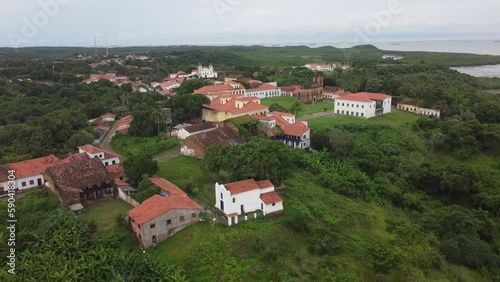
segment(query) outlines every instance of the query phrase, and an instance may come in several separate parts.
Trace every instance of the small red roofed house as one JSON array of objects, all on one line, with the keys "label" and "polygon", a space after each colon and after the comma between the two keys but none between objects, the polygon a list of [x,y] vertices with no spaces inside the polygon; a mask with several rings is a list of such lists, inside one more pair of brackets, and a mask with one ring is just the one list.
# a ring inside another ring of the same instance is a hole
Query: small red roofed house
[{"label": "small red roofed house", "polygon": [[120,160],[118,156],[112,152],[108,151],[108,150],[96,147],[92,145],[86,145],[78,147],[80,153],[86,153],[92,158],[96,158],[100,159],[105,166],[115,165],[120,163]]},{"label": "small red roofed house", "polygon": [[190,198],[179,188],[165,179],[157,178],[150,178],[151,182],[163,191],[161,195],[155,195],[141,203],[140,205],[128,212],[132,229],[140,242],[143,248],[147,248],[153,246],[178,232],[189,225],[198,222],[200,217],[201,206]]},{"label": "small red roofed house", "polygon": [[[8,184],[9,180],[15,181],[15,188],[21,191],[23,191],[41,186],[45,184],[44,174],[47,168],[55,165],[60,160],[53,155],[48,155],[50,156],[18,162],[4,165],[0,165],[0,195],[4,194],[7,190],[9,185]],[[13,172],[10,177],[9,171]],[[13,175],[14,179],[11,179]]]},{"label": "small red roofed house", "polygon": [[384,94],[378,93],[361,92],[359,93],[352,93],[339,97],[334,100],[336,114],[340,115],[357,116],[355,117],[370,118],[389,113],[391,113],[392,101],[392,96]]},{"label": "small red roofed house", "polygon": [[228,225],[237,224],[239,215],[245,215],[258,211],[262,211],[264,215],[279,214],[283,212],[283,200],[280,195],[276,192],[273,184],[269,180],[259,181],[252,179],[245,180],[226,184],[215,183],[216,202],[215,206],[226,215],[228,221]]},{"label": "small red roofed house", "polygon": [[130,125],[133,119],[133,116],[131,115],[127,115],[119,120],[116,126],[116,133],[127,134],[130,127]]},{"label": "small red roofed house", "polygon": [[265,124],[269,129],[267,135],[274,140],[281,141],[288,146],[293,148],[310,149],[310,143],[311,131],[307,123],[296,118],[294,114],[280,112],[276,112],[271,112],[266,116],[252,116],[253,118],[258,120]]},{"label": "small red roofed house", "polygon": [[218,97],[214,100],[208,105],[203,105],[202,114],[203,120],[211,122],[222,122],[229,119],[246,115],[260,115],[265,116],[268,112],[268,107],[260,104],[260,99],[256,97],[227,96],[226,96],[222,97]]}]

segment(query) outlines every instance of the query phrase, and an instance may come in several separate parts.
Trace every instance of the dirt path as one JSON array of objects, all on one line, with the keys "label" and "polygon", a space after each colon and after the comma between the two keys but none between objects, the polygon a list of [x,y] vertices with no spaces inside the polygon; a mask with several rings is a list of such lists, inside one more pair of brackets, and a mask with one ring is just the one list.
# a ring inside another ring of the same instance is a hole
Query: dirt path
[{"label": "dirt path", "polygon": [[305,121],[316,118],[326,116],[334,116],[335,114],[334,110],[329,110],[331,111],[326,111],[309,115],[300,117],[297,119],[304,121]]},{"label": "dirt path", "polygon": [[154,158],[158,163],[174,158],[180,156],[180,147],[177,147],[169,151],[155,157]]},{"label": "dirt path", "polygon": [[123,163],[126,159],[125,157],[120,155],[114,151],[113,150],[110,144],[115,134],[117,123],[114,123],[107,134],[103,141],[100,145],[100,147],[114,153],[115,154],[119,157],[121,163]]}]

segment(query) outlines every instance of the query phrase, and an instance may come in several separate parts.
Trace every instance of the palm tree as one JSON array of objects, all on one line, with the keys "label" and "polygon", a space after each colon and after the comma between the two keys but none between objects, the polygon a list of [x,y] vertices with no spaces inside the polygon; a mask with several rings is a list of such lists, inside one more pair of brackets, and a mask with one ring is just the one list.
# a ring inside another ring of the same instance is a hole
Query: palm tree
[{"label": "palm tree", "polygon": [[155,108],[151,114],[154,121],[157,124],[158,128],[158,135],[160,135],[160,124],[165,120],[165,116],[163,110],[158,108]]}]

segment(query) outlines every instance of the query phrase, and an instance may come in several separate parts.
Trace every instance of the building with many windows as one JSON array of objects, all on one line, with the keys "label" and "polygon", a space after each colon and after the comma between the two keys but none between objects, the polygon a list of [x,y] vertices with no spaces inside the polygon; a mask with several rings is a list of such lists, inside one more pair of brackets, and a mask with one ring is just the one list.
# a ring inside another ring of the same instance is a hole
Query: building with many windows
[{"label": "building with many windows", "polygon": [[345,95],[335,99],[335,110],[336,114],[341,115],[353,116],[365,118],[370,118],[381,115],[386,114],[391,112],[392,101],[392,97],[388,95],[384,94],[376,93],[363,92],[359,93],[356,93]]}]

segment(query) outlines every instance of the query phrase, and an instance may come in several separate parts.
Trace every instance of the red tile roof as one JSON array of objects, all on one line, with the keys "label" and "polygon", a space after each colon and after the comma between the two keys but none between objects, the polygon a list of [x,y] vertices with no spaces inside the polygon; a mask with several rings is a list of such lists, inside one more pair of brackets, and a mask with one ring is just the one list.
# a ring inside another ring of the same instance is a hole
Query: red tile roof
[{"label": "red tile roof", "polygon": [[277,90],[278,88],[272,85],[268,84],[263,84],[256,88],[251,88],[246,90],[247,94],[249,92],[256,92],[270,90]]},{"label": "red tile roof", "polygon": [[391,96],[384,94],[379,93],[359,92],[361,93],[356,93],[348,94],[336,99],[337,100],[353,101],[360,102],[365,102],[370,103],[376,100],[381,101],[382,101],[388,98],[391,98]]},{"label": "red tile roof", "polygon": [[233,88],[231,85],[227,84],[222,84],[218,85],[211,85],[205,86],[194,91],[194,94],[207,94],[215,92],[226,91],[233,90]]},{"label": "red tile roof", "polygon": [[57,164],[59,159],[53,155],[49,155],[49,156],[20,162],[8,164],[6,165],[0,166],[0,181],[7,181],[8,170],[14,170],[16,179],[18,179],[38,175],[43,174],[47,168],[51,167]]},{"label": "red tile roof", "polygon": [[130,186],[129,183],[126,182],[119,179],[120,178],[115,178],[114,180],[116,185],[119,187],[128,186]]},{"label": "red tile roof", "polygon": [[111,175],[115,178],[127,177],[126,176],[123,166],[120,164],[114,164],[116,165],[111,165],[106,167],[106,168]]},{"label": "red tile roof", "polygon": [[271,192],[263,194],[260,195],[261,200],[267,205],[273,204],[276,203],[283,202],[283,200],[281,196],[277,193],[273,191],[274,192]]},{"label": "red tile roof", "polygon": [[150,178],[150,181],[164,192],[165,192],[170,196],[184,196],[188,197],[186,196],[188,195],[175,185],[165,179],[161,178]]},{"label": "red tile roof", "polygon": [[199,210],[203,208],[187,196],[165,196],[155,195],[150,198],[144,201],[141,205],[129,211],[128,214],[136,223],[141,225],[148,222],[155,218],[164,214],[169,211],[176,209]]},{"label": "red tile roof", "polygon": [[231,195],[234,195],[254,190],[258,190],[268,188],[274,187],[274,186],[269,180],[259,181],[258,182],[253,179],[247,179],[249,180],[245,180],[226,184],[224,184],[224,187],[229,191]]},{"label": "red tile roof", "polygon": [[268,180],[264,180],[262,181],[257,181],[258,186],[262,189],[264,189],[274,187],[274,186],[272,182]]},{"label": "red tile roof", "polygon": [[270,116],[252,115],[254,116],[251,116],[252,118],[263,121],[271,121],[275,120],[275,118]]},{"label": "red tile roof", "polygon": [[79,149],[89,154],[96,154],[103,153],[104,155],[104,159],[106,159],[117,158],[118,156],[112,152],[105,149],[96,147],[92,145],[83,145],[85,146],[80,146]]},{"label": "red tile roof", "polygon": [[278,126],[283,130],[286,135],[297,136],[295,137],[300,137],[306,133],[311,129],[299,120],[297,119],[296,118],[295,123],[290,123],[283,117],[296,117],[292,114],[279,112],[272,112],[268,115],[272,115],[276,120]]},{"label": "red tile roof", "polygon": [[[261,99],[254,97],[236,97],[229,100],[224,104],[221,103],[221,97],[219,97],[214,100],[208,105],[204,105],[204,107],[210,109],[215,110],[221,112],[231,112],[234,114],[240,114],[249,113],[257,111],[267,111],[269,107],[253,102]],[[236,108],[236,101],[247,101],[250,100],[245,106],[241,108]]]}]

